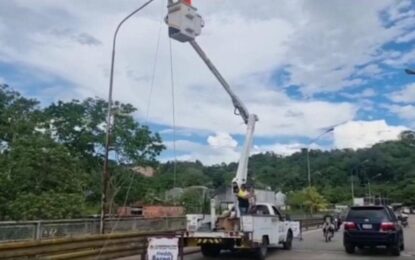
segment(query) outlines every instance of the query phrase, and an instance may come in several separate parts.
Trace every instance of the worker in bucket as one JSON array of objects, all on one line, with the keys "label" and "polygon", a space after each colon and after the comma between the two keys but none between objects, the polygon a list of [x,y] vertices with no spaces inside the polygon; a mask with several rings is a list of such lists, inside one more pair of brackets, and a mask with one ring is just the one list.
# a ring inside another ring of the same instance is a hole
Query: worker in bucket
[{"label": "worker in bucket", "polygon": [[245,184],[242,184],[237,194],[238,202],[240,213],[241,215],[245,215],[248,213],[249,205],[250,205],[249,201],[250,195]]}]

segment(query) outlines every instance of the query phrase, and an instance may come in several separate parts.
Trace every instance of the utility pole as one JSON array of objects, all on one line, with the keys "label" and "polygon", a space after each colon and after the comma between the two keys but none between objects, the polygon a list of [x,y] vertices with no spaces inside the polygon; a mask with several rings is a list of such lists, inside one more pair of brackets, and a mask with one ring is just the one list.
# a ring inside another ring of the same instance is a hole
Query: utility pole
[{"label": "utility pole", "polygon": [[351,180],[351,186],[352,202],[352,206],[354,202],[354,196],[355,198],[354,193],[354,173],[352,169]]},{"label": "utility pole", "polygon": [[100,222],[100,232],[102,235],[105,231],[105,215],[107,214],[109,206],[108,195],[109,187],[109,183],[111,176],[108,168],[109,164],[109,153],[111,140],[112,128],[112,116],[113,90],[114,68],[115,61],[116,43],[118,33],[123,23],[141,10],[149,4],[155,0],[149,0],[142,5],[127,16],[120,22],[116,28],[113,39],[110,75],[109,89],[108,98],[108,107],[106,123],[106,133],[105,144],[104,161],[102,181],[101,207]]},{"label": "utility pole", "polygon": [[334,125],[324,129],[324,131],[319,135],[310,141],[310,142],[306,149],[307,170],[308,182],[308,186],[311,187],[311,175],[310,156],[309,157],[310,150],[310,146],[317,141],[323,136],[335,130],[335,128],[347,122],[348,121],[346,121]]},{"label": "utility pole", "polygon": [[307,165],[308,181],[308,185],[311,189],[311,172],[310,165],[309,150],[311,149],[307,148]]},{"label": "utility pole", "polygon": [[368,181],[368,185],[369,199],[370,202],[373,202],[372,198],[371,189],[370,181]]}]

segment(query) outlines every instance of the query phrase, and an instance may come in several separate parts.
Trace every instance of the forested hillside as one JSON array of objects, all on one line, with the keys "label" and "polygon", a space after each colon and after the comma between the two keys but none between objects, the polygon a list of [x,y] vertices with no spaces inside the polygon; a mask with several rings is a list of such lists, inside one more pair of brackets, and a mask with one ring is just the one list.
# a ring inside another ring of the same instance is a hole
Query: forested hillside
[{"label": "forested hillside", "polygon": [[[37,100],[26,98],[6,85],[0,85],[0,219],[5,220],[13,219],[62,218],[78,217],[97,213],[100,201],[102,167],[103,163],[103,146],[105,138],[105,119],[107,103],[100,98],[91,98],[66,102],[59,101],[42,108]],[[115,103],[110,170],[112,175],[110,196],[115,204],[133,203],[139,201],[147,203],[169,203],[164,196],[165,191],[175,187],[184,187],[202,185],[214,190],[229,185],[237,166],[236,163],[205,166],[199,162],[178,162],[176,166],[176,179],[173,173],[174,162],[161,164],[157,161],[160,154],[165,148],[159,135],[152,132],[134,119],[133,112],[137,109],[128,104]],[[362,196],[368,194],[370,181],[372,194],[384,196],[409,204],[415,204],[415,140],[413,132],[402,132],[400,140],[376,144],[370,148],[356,151],[350,150],[310,151],[312,184],[328,203],[349,203],[351,199],[351,174],[355,176],[355,196]],[[286,192],[290,202],[297,205],[303,203],[302,197],[297,194],[308,186],[307,179],[306,155],[303,151],[286,157],[271,153],[253,155],[250,161],[249,171],[250,181],[259,188],[269,188]],[[134,166],[151,166],[156,170],[155,177],[143,177],[133,170]],[[188,196],[180,202],[198,198],[194,196]]]}]

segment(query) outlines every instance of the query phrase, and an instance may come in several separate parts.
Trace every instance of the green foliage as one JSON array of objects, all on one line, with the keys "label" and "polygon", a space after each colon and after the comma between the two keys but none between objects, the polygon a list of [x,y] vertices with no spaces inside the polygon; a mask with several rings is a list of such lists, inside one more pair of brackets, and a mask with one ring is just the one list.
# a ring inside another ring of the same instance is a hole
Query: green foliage
[{"label": "green foliage", "polygon": [[327,208],[328,205],[326,199],[317,191],[315,187],[309,187],[305,189],[304,194],[304,204],[311,214],[315,213]]},{"label": "green foliage", "polygon": [[65,193],[46,192],[39,194],[27,193],[19,194],[10,204],[10,212],[8,216],[9,218],[14,220],[47,219],[66,219],[70,218],[81,217],[85,209],[84,199],[82,193]]},{"label": "green foliage", "polygon": [[292,192],[288,194],[288,204],[295,209],[300,209],[310,213],[311,214],[315,213],[327,208],[328,204],[324,196],[319,193],[315,187],[308,187],[300,191]]},{"label": "green foliage", "polygon": [[[40,108],[37,101],[25,98],[5,85],[0,85],[0,219],[10,219],[63,218],[80,216],[86,214],[86,203],[91,208],[100,203],[101,184],[107,108],[105,100],[89,98],[83,101],[58,102],[44,108]],[[147,127],[139,124],[132,115],[136,110],[133,106],[115,102],[110,155],[111,188],[109,194],[117,204],[129,203],[141,199],[152,186],[143,178],[131,170],[135,165],[148,165],[157,166],[156,158],[164,148],[159,135],[151,133]]]}]

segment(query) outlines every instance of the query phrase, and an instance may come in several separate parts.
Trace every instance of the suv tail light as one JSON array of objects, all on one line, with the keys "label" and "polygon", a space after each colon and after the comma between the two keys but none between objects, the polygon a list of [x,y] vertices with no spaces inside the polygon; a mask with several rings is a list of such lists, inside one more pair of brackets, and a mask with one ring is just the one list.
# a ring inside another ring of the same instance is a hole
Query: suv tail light
[{"label": "suv tail light", "polygon": [[383,222],[380,227],[381,231],[386,232],[391,231],[395,231],[396,229],[396,225],[394,223],[390,222]]},{"label": "suv tail light", "polygon": [[357,228],[355,223],[353,222],[344,222],[344,230],[356,230]]}]

